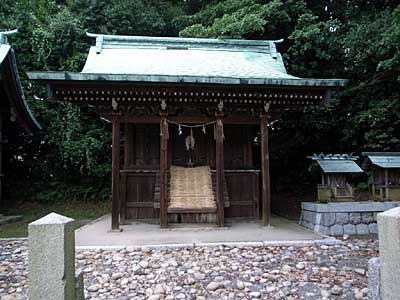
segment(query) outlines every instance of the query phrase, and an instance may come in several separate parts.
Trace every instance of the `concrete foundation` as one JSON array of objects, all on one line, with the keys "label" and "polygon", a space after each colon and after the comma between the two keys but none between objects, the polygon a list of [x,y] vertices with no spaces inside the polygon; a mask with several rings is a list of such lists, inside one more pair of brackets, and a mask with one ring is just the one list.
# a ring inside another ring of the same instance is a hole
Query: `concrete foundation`
[{"label": "concrete foundation", "polygon": [[316,232],[326,235],[337,236],[345,234],[352,235],[363,235],[378,234],[377,221],[377,213],[385,211],[400,206],[400,202],[374,202],[367,201],[363,202],[328,203],[302,202],[302,211],[299,223],[303,226]]},{"label": "concrete foundation", "polygon": [[129,225],[121,225],[123,232],[110,232],[110,227],[111,217],[107,215],[95,221],[80,228],[76,231],[76,246],[84,247],[125,246],[173,245],[180,244],[234,243],[246,242],[253,242],[262,244],[269,241],[314,241],[323,239],[329,241],[319,234],[312,232],[296,224],[279,217],[273,215],[271,218],[271,226],[264,227],[259,223],[253,220],[242,220],[226,219],[224,228],[207,225],[205,226],[184,224],[180,227],[163,229],[157,224],[149,224],[141,222],[133,222]]}]

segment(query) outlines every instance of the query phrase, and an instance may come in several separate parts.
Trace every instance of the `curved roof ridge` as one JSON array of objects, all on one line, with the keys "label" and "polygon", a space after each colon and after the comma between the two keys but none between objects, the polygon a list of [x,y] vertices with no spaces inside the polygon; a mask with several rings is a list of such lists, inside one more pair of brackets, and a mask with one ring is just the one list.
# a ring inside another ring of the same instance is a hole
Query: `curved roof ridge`
[{"label": "curved roof ridge", "polygon": [[237,49],[243,51],[247,50],[261,52],[271,54],[275,59],[277,56],[276,44],[283,42],[283,39],[277,40],[258,40],[224,39],[194,38],[170,37],[133,36],[123,35],[115,35],[95,34],[86,32],[87,36],[90,37],[96,38],[96,52],[100,53],[103,48],[122,48],[131,47],[135,48],[146,47],[154,48],[191,49],[218,50],[222,50]]}]

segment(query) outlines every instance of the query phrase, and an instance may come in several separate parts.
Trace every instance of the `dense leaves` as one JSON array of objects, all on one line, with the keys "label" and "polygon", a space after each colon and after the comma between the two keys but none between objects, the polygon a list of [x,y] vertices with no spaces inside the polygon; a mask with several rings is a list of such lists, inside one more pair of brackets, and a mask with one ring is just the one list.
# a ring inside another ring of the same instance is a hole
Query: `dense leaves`
[{"label": "dense leaves", "polygon": [[[400,151],[400,7],[397,1],[381,0],[377,1],[281,0],[160,0],[75,0],[57,1],[53,0],[17,1],[4,0],[0,8],[0,26],[2,30],[20,28],[20,35],[10,38],[17,54],[18,64],[28,99],[38,119],[46,128],[41,138],[19,135],[9,167],[18,166],[16,175],[20,180],[10,181],[15,184],[26,179],[30,184],[29,194],[44,199],[68,197],[67,187],[71,185],[71,193],[93,197],[97,193],[108,193],[110,162],[110,128],[94,112],[47,99],[44,89],[35,83],[32,87],[23,74],[29,70],[62,70],[79,71],[83,65],[91,40],[86,37],[85,31],[112,34],[200,37],[247,39],[285,39],[278,47],[284,58],[289,73],[302,77],[347,78],[350,83],[342,93],[334,94],[331,102],[306,109],[301,113],[285,113],[279,122],[274,123],[271,133],[272,169],[276,183],[282,170],[293,169],[293,175],[286,171],[282,175],[282,179],[295,181],[299,172],[306,172],[306,156],[315,152],[359,152],[367,150],[388,151]],[[80,183],[88,193],[77,192],[76,186]]]}]

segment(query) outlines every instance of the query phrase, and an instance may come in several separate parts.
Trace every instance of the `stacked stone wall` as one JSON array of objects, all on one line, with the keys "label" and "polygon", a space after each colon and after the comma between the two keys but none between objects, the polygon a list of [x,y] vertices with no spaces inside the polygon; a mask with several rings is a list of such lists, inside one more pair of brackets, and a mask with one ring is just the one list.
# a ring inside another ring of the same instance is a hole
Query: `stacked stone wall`
[{"label": "stacked stone wall", "polygon": [[302,202],[302,212],[300,220],[300,224],[307,228],[319,233],[332,236],[339,236],[344,234],[353,235],[365,235],[376,234],[378,233],[377,222],[377,213],[388,210],[398,206],[400,206],[400,202],[356,202],[334,203],[322,203]]}]

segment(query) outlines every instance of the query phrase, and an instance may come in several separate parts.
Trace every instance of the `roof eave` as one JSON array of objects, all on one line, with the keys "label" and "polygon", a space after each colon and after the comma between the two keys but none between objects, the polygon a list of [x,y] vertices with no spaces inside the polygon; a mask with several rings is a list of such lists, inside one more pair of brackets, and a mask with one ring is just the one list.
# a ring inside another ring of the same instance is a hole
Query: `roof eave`
[{"label": "roof eave", "polygon": [[224,85],[271,86],[304,87],[310,87],[332,89],[339,89],[345,87],[349,80],[344,79],[331,79],[295,78],[291,79],[285,78],[243,78],[221,77],[184,76],[164,75],[116,74],[79,73],[69,72],[28,72],[27,75],[32,80],[45,82],[62,81],[71,81],[82,82],[86,81],[95,82],[95,81],[102,82],[106,81],[115,82],[130,82],[153,83],[168,83],[183,84],[187,83],[191,84],[195,83],[200,84],[220,84]]},{"label": "roof eave", "polygon": [[35,118],[30,109],[24,95],[22,85],[18,73],[14,51],[10,47],[8,52],[1,64],[3,67],[3,72],[7,72],[10,74],[11,80],[3,81],[3,87],[8,90],[7,94],[10,99],[10,105],[13,105],[16,111],[17,117],[25,129],[29,133],[38,132],[43,129]]}]

